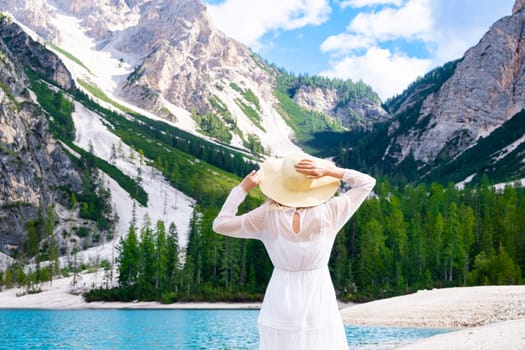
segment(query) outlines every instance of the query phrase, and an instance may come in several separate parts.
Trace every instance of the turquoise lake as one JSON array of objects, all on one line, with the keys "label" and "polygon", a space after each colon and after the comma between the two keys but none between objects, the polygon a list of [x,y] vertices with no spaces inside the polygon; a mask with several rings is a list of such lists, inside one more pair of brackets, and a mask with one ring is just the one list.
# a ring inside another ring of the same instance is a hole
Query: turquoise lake
[{"label": "turquoise lake", "polygon": [[[201,349],[211,350],[226,349],[258,349],[257,318],[260,310],[0,310],[0,350],[43,349],[47,350],[66,349],[91,349],[102,350],[109,349],[128,350]],[[448,330],[377,327],[358,327],[348,326],[346,330],[350,350],[386,350],[422,338],[445,332]]]}]

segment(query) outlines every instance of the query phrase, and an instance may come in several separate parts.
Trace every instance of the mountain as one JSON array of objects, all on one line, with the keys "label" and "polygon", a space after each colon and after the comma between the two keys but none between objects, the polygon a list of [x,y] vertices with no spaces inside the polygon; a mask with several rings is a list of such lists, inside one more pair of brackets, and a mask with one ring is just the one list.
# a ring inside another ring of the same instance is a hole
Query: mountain
[{"label": "mountain", "polygon": [[429,180],[463,182],[479,182],[483,173],[493,180],[502,182],[525,178],[525,127],[523,110],[525,97],[525,47],[522,39],[525,22],[524,1],[517,1],[512,14],[497,21],[476,45],[468,50],[462,58],[435,69],[413,83],[407,90],[385,102],[385,107],[392,116],[391,120],[376,126],[374,131],[359,138],[359,142],[347,141],[352,150],[343,156],[350,162],[357,162],[368,168],[376,167],[393,176],[405,176],[412,180]]},{"label": "mountain", "polygon": [[[369,127],[375,122],[388,119],[389,115],[381,107],[379,97],[368,87],[368,95],[348,98],[338,86],[316,86],[314,90],[307,86],[297,89],[297,97],[290,94],[278,95],[277,91],[283,72],[267,63],[246,47],[217,30],[209,20],[205,6],[198,0],[154,0],[120,1],[98,0],[87,2],[79,0],[67,1],[24,0],[20,1],[7,1],[4,10],[12,14],[18,21],[55,46],[74,77],[84,85],[95,86],[113,99],[121,100],[171,122],[178,127],[211,139],[256,153],[279,154],[297,150],[297,145],[306,139],[299,134],[316,132],[315,128],[298,124],[294,119],[303,119],[303,114],[315,119],[320,119],[324,129],[329,130],[339,127],[350,128],[360,124]],[[286,108],[292,98],[293,108]],[[312,109],[319,114],[310,116]]]}]

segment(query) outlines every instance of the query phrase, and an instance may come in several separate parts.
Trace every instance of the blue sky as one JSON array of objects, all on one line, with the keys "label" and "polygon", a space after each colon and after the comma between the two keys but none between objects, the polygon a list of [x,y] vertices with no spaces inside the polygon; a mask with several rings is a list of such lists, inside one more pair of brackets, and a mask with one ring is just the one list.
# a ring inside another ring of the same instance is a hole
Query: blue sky
[{"label": "blue sky", "polygon": [[204,0],[213,23],[223,32],[245,44],[270,62],[297,74],[303,73],[363,81],[372,86],[383,100],[400,92],[419,76],[448,61],[461,57],[468,48],[476,44],[495,21],[510,14],[515,0]]}]

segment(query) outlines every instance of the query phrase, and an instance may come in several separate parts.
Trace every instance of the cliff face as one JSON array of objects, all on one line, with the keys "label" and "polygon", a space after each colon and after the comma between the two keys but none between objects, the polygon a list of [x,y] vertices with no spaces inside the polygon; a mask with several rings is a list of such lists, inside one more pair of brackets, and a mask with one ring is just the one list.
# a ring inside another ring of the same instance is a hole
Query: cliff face
[{"label": "cliff face", "polygon": [[[211,94],[224,95],[223,89],[232,81],[249,84],[262,99],[271,98],[271,94],[264,93],[271,89],[272,77],[257,65],[248,49],[240,44],[226,37],[213,28],[207,17],[205,7],[198,1],[188,0],[144,4],[139,22],[114,41],[112,45],[121,51],[136,54],[149,53],[140,63],[135,70],[134,79],[129,79],[122,87],[122,95],[137,104],[159,111],[163,98],[174,104],[189,110],[194,110],[199,114],[204,114],[212,109],[208,99]],[[223,96],[223,100],[228,98]]]},{"label": "cliff face", "polygon": [[67,69],[58,56],[49,51],[42,45],[36,43],[23,31],[21,27],[12,23],[7,17],[3,17],[1,24],[1,32],[2,40],[12,55],[19,65],[29,68],[49,80],[54,82],[63,89],[68,90],[75,86],[70,74]]},{"label": "cliff face", "polygon": [[[525,11],[521,11],[525,2],[520,0],[516,2],[513,15],[503,18],[494,24],[477,45],[468,50],[458,64],[453,74],[441,87],[438,91],[427,96],[420,110],[416,123],[401,135],[391,140],[387,155],[400,161],[412,153],[416,161],[427,163],[438,157],[442,159],[451,159],[503,124],[523,108],[525,96],[525,70],[523,64],[525,60],[525,44],[523,40],[525,23]],[[390,130],[393,135],[397,129],[394,124]],[[408,98],[403,104],[410,105],[411,103]]]},{"label": "cliff face", "polygon": [[512,13],[513,15],[522,10],[525,8],[525,0],[516,0],[516,1],[513,7]]},{"label": "cliff face", "polygon": [[337,89],[324,88],[305,85],[299,88],[294,97],[294,101],[301,106],[309,110],[315,110],[326,114],[340,120],[343,127],[351,129],[357,127],[368,129],[375,123],[388,120],[390,116],[381,106],[379,99],[373,100],[366,98],[355,98],[345,103],[340,103],[343,99],[340,93]]},{"label": "cliff face", "polygon": [[63,75],[56,61],[45,55],[39,56],[39,48],[15,25],[11,23],[5,18],[0,18],[0,251],[7,251],[24,241],[27,221],[37,219],[40,210],[68,204],[68,199],[58,187],[67,186],[76,191],[82,191],[81,178],[60,146],[49,132],[47,120],[40,107],[33,101],[21,61],[32,62],[37,69],[50,69],[50,76],[55,77],[66,86],[72,82]]}]

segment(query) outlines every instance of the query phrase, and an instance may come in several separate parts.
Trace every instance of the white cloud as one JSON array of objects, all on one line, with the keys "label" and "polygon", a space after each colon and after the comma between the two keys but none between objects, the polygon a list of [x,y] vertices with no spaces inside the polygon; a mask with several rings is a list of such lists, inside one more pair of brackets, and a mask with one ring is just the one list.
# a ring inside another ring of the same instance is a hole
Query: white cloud
[{"label": "white cloud", "polygon": [[321,45],[321,52],[328,52],[345,53],[350,51],[362,49],[366,49],[374,45],[375,40],[368,36],[351,34],[345,33],[341,33],[341,34],[329,36]]},{"label": "white cloud", "polygon": [[377,47],[371,47],[363,56],[349,56],[337,61],[332,62],[332,69],[319,74],[330,77],[336,77],[344,79],[351,79],[355,81],[361,80],[374,88],[378,93],[382,100],[401,92],[405,88],[412,82],[429,71],[432,66],[432,60],[410,57],[402,53],[392,53],[390,50]]},{"label": "white cloud", "polygon": [[403,0],[343,0],[340,4],[341,9],[342,8],[351,7],[355,8],[370,7],[380,5],[389,5],[400,6],[403,2]]},{"label": "white cloud", "polygon": [[[400,92],[418,77],[426,73],[434,64],[432,59],[425,58],[411,57],[398,49],[394,54],[387,46],[389,41],[400,40],[420,40],[429,47],[434,47],[431,39],[434,32],[434,22],[431,9],[431,0],[408,0],[399,8],[384,7],[378,11],[359,12],[351,21],[347,27],[346,32],[327,37],[320,47],[321,52],[332,52],[331,69],[321,74],[345,79],[362,80],[371,86],[384,99]],[[357,6],[375,4],[387,1],[377,0],[353,0],[345,2]],[[347,57],[340,57],[345,53]]]},{"label": "white cloud", "polygon": [[[384,99],[400,92],[417,77],[448,61],[462,57],[466,50],[476,44],[494,21],[511,13],[513,0],[503,0],[496,2],[492,0],[380,0],[343,0],[339,6],[356,8],[369,7],[373,8],[362,9],[349,23],[345,32],[328,36],[320,47],[322,52],[332,53],[331,69],[324,74],[346,78],[361,79],[371,85]],[[405,47],[403,42],[417,41],[426,48],[425,58],[410,56],[402,51]],[[392,54],[390,48],[395,40],[396,53]],[[398,7],[386,6],[382,7],[376,5],[394,5]],[[341,57],[343,53],[349,57]],[[364,49],[367,54],[361,54]]]},{"label": "white cloud", "polygon": [[400,38],[408,39],[421,38],[428,38],[431,34],[433,30],[434,22],[431,11],[431,0],[410,0],[404,6],[397,9],[389,8],[385,8],[377,12],[366,13],[362,12],[357,15],[350,23],[347,28],[348,31],[365,35],[370,36],[379,40],[390,40]]},{"label": "white cloud", "polygon": [[[511,13],[513,0],[307,0],[222,0],[219,5],[208,5],[209,13],[217,27],[230,36],[258,51],[264,47],[278,43],[282,31],[320,25],[319,29],[326,39],[318,46],[321,52],[329,54],[331,68],[323,73],[340,78],[361,79],[369,84],[385,99],[400,92],[417,77],[448,61],[461,57],[468,48],[476,44],[494,21]],[[330,15],[349,15],[346,30],[341,32],[322,32],[331,26],[320,26],[328,20]],[[330,3],[343,9],[332,13]],[[321,53],[312,51],[312,58]],[[298,32],[297,37],[302,37],[302,32]],[[303,57],[307,62],[311,57]],[[408,54],[408,45],[412,51]]]},{"label": "white cloud", "polygon": [[331,10],[328,0],[253,0],[249,1],[243,0],[228,0],[218,5],[208,5],[208,11],[215,25],[229,36],[255,49],[260,48],[261,45],[259,41],[267,32],[277,30],[290,30],[299,28],[310,25],[319,25],[327,21]]}]

